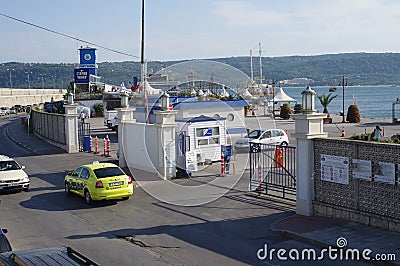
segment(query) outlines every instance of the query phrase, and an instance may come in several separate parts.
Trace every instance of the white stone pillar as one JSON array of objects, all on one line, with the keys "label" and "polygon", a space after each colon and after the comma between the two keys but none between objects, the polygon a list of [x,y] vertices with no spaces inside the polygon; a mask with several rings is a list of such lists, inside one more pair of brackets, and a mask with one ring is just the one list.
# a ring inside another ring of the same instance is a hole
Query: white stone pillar
[{"label": "white stone pillar", "polygon": [[176,144],[175,141],[176,133],[175,118],[178,111],[170,110],[165,111],[155,111],[154,113],[156,117],[156,124],[158,128],[157,133],[160,145],[159,144],[158,157],[158,162],[157,169],[160,174],[164,180],[168,180],[176,176],[176,155],[175,148]]},{"label": "white stone pillar", "polygon": [[296,160],[296,213],[302,215],[309,216],[313,215],[313,207],[312,202],[314,198],[314,182],[313,178],[314,168],[314,161],[313,138],[326,138],[327,134],[323,132],[323,120],[328,115],[320,113],[312,113],[310,114],[295,114],[291,116],[295,121],[295,132],[292,137],[296,138],[296,145],[297,149]]},{"label": "white stone pillar", "polygon": [[65,121],[66,147],[66,151],[69,153],[74,153],[79,152],[78,133],[78,122],[77,109],[77,105],[75,104],[64,105],[65,111]]},{"label": "white stone pillar", "polygon": [[136,119],[133,119],[133,114],[136,109],[137,108],[128,107],[124,107],[126,108],[117,108],[118,114],[118,152],[119,166],[122,167],[127,167],[127,165],[125,155],[125,147],[127,146],[127,142],[126,142],[128,138],[124,135],[126,131],[125,129],[127,121],[128,122],[136,122]]}]

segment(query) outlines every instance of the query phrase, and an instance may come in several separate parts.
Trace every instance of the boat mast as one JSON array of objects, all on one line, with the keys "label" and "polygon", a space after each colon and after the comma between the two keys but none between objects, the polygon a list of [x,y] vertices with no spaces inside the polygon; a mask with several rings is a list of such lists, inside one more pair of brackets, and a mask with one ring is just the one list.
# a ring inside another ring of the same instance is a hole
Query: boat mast
[{"label": "boat mast", "polygon": [[250,68],[251,74],[251,80],[252,82],[254,81],[253,66],[253,62],[252,51],[250,48],[250,64],[251,70]]},{"label": "boat mast", "polygon": [[263,83],[262,70],[262,56],[261,43],[259,43],[259,54],[260,58],[259,58],[260,76],[260,89]]}]

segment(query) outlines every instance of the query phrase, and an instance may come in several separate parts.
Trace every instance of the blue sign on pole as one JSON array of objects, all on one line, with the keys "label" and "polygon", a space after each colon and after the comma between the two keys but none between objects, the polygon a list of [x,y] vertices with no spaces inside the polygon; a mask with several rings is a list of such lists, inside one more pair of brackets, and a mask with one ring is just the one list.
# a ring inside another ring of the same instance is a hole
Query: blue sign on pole
[{"label": "blue sign on pole", "polygon": [[96,55],[95,53],[96,49],[94,48],[81,48],[80,51],[80,64],[83,65],[92,65],[96,64]]},{"label": "blue sign on pole", "polygon": [[84,69],[78,68],[79,69],[74,69],[74,77],[75,83],[89,83],[89,71],[88,69]]}]

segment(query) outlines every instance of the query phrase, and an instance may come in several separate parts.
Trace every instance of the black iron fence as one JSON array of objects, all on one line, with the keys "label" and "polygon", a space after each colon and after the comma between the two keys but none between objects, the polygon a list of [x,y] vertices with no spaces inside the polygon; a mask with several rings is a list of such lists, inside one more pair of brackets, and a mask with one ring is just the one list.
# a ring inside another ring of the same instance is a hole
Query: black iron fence
[{"label": "black iron fence", "polygon": [[259,193],[264,192],[269,195],[292,200],[295,200],[296,192],[296,177],[295,173],[296,169],[295,158],[295,154],[296,148],[289,146],[280,146],[263,144],[251,143],[250,146],[250,191],[255,191]]}]

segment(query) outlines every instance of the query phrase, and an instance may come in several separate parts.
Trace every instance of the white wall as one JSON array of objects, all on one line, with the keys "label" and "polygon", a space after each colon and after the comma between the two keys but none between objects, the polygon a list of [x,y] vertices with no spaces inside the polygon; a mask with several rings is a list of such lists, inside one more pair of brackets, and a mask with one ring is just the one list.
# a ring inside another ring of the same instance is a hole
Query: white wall
[{"label": "white wall", "polygon": [[[131,122],[125,121],[124,126],[118,129],[122,131],[121,134],[122,139],[118,140],[124,143],[124,155],[126,163],[129,167],[131,167],[146,171],[155,173],[157,172],[156,168],[158,164],[158,141],[156,137],[157,131],[157,126],[152,124],[148,124]],[[153,154],[157,156],[150,157],[149,154]]]},{"label": "white wall", "polygon": [[0,106],[11,107],[18,104],[22,105],[41,104],[39,103],[50,102],[52,98],[55,102],[63,99],[63,95],[68,91],[59,89],[20,89],[0,88]]}]

